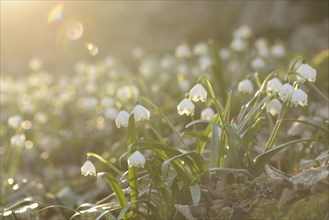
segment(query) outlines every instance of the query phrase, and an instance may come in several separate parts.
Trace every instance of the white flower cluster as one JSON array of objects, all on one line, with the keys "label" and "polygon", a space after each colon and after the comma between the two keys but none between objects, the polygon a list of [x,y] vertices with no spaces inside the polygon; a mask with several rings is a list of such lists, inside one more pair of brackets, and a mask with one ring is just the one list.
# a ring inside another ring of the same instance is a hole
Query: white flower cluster
[{"label": "white flower cluster", "polygon": [[117,116],[115,120],[116,125],[119,129],[121,126],[126,127],[128,126],[128,121],[131,114],[134,114],[134,120],[137,122],[143,120],[150,120],[150,113],[148,109],[141,105],[136,105],[135,107],[130,114],[127,112],[123,110],[120,111]]}]

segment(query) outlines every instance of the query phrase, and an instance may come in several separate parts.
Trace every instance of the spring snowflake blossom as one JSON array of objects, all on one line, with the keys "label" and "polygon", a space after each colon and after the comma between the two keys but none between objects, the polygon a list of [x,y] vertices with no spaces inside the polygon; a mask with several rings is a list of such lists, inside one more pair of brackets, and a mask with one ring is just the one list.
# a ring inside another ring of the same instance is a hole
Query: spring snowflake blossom
[{"label": "spring snowflake blossom", "polygon": [[238,91],[244,93],[252,94],[254,89],[253,86],[252,82],[248,79],[241,81],[238,85]]},{"label": "spring snowflake blossom", "polygon": [[14,116],[9,117],[8,122],[9,127],[16,129],[19,128],[22,121],[22,117],[18,115],[14,115]]},{"label": "spring snowflake blossom", "polygon": [[202,109],[201,115],[201,119],[205,120],[209,120],[213,119],[213,118],[215,115],[215,113],[212,108],[209,107],[205,108],[203,111]]},{"label": "spring snowflake blossom", "polygon": [[297,89],[297,91],[296,89],[292,95],[291,99],[292,105],[296,106],[294,107],[298,106],[298,104],[301,106],[307,106],[308,101],[307,101],[308,99],[308,95],[302,90],[301,89]]},{"label": "spring snowflake blossom", "polygon": [[289,85],[291,84],[285,83],[279,90],[279,98],[283,101],[289,100],[294,92],[294,90],[293,86]]},{"label": "spring snowflake blossom", "polygon": [[195,107],[193,103],[188,99],[187,100],[186,98],[182,100],[177,107],[178,113],[180,115],[186,114],[187,116],[195,114],[194,113],[194,111]]},{"label": "spring snowflake blossom", "polygon": [[261,69],[265,67],[266,66],[265,62],[262,58],[258,57],[254,58],[251,62],[251,67],[254,69]]},{"label": "spring snowflake blossom", "polygon": [[307,64],[304,64],[300,65],[298,69],[295,71],[302,77],[298,77],[298,78],[300,81],[304,81],[304,79],[305,79],[311,82],[315,82],[316,76],[316,70]]},{"label": "spring snowflake blossom", "polygon": [[13,136],[12,136],[10,140],[10,143],[12,147],[16,147],[21,148],[25,145],[25,142],[26,138],[24,134],[17,134]]},{"label": "spring snowflake blossom", "polygon": [[281,58],[285,56],[286,55],[286,51],[285,47],[281,44],[279,43],[274,44],[271,48],[271,53],[274,57]]},{"label": "spring snowflake blossom", "polygon": [[282,105],[280,101],[277,99],[275,98],[269,102],[266,106],[266,111],[270,113],[273,116],[277,115],[281,110],[282,109]]},{"label": "spring snowflake blossom", "polygon": [[120,111],[117,116],[115,120],[116,125],[119,129],[121,126],[126,127],[128,126],[128,124],[130,114],[128,112],[124,111]]},{"label": "spring snowflake blossom", "polygon": [[207,93],[203,86],[201,84],[197,84],[190,90],[189,94],[192,101],[196,102],[200,100],[203,102],[205,102],[207,97]]},{"label": "spring snowflake blossom", "polygon": [[87,160],[83,165],[81,168],[81,173],[84,177],[85,176],[91,175],[96,176],[96,169],[94,165],[91,161]]},{"label": "spring snowflake blossom", "polygon": [[281,81],[277,78],[274,78],[272,79],[267,82],[266,89],[268,91],[279,92],[279,91],[282,86],[282,85]]},{"label": "spring snowflake blossom", "polygon": [[139,151],[135,151],[128,159],[128,165],[131,166],[139,167],[144,168],[145,162],[146,160],[143,154],[142,155]]},{"label": "spring snowflake blossom", "polygon": [[175,54],[177,58],[187,58],[191,56],[191,52],[189,46],[185,43],[181,43],[183,44],[178,45],[175,50]]},{"label": "spring snowflake blossom", "polygon": [[238,38],[234,38],[231,43],[230,46],[234,51],[240,52],[246,49],[247,46],[245,41],[241,38],[237,37]]},{"label": "spring snowflake blossom", "polygon": [[193,48],[193,53],[198,56],[207,55],[209,51],[208,46],[206,43],[200,43],[196,44]]},{"label": "spring snowflake blossom", "polygon": [[150,118],[150,114],[149,110],[145,108],[145,107],[141,105],[137,105],[137,107],[136,105],[132,112],[134,114],[134,118],[136,122],[142,120],[149,120]]}]

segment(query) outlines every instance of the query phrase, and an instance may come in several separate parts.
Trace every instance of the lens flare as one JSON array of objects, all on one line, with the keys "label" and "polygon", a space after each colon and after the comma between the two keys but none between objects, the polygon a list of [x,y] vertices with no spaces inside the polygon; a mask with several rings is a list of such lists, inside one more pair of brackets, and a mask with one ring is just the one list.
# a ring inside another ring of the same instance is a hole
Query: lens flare
[{"label": "lens flare", "polygon": [[64,4],[60,3],[56,5],[51,9],[51,10],[48,16],[48,23],[52,23],[58,21],[62,21],[64,20],[63,13],[63,5]]},{"label": "lens flare", "polygon": [[76,40],[80,39],[83,34],[83,24],[79,21],[73,21],[68,24],[66,28],[65,34],[68,39],[73,41]]}]

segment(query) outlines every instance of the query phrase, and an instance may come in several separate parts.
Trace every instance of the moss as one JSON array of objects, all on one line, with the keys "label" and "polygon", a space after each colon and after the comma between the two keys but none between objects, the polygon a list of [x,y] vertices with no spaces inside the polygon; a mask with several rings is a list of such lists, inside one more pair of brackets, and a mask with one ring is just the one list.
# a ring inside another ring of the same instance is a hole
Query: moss
[{"label": "moss", "polygon": [[253,220],[265,220],[278,219],[278,214],[277,201],[272,199],[265,200],[263,199],[255,199],[251,204],[253,208],[247,215],[244,219]]},{"label": "moss", "polygon": [[312,219],[316,220],[323,219],[327,216],[329,216],[329,192],[327,191],[323,193],[319,193],[305,199],[299,201],[294,204],[289,210],[285,216],[284,219],[295,220],[305,219],[312,220]]}]

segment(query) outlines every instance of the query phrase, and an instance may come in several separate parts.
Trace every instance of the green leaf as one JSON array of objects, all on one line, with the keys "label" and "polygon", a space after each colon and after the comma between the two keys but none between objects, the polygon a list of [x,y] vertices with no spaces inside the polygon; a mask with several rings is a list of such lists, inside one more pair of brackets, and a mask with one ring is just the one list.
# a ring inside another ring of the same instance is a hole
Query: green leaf
[{"label": "green leaf", "polygon": [[196,185],[194,186],[189,186],[189,187],[191,194],[193,202],[194,205],[197,206],[198,206],[199,203],[201,198],[201,190],[200,186]]},{"label": "green leaf", "polygon": [[284,148],[291,145],[298,143],[311,141],[328,143],[327,141],[316,139],[300,139],[296,140],[292,140],[294,141],[287,142],[271,149],[257,156],[254,160],[256,167],[262,168],[265,164],[269,162],[269,161],[273,156]]},{"label": "green leaf", "polygon": [[122,172],[113,165],[110,163],[105,159],[101,156],[97,154],[92,152],[88,152],[87,155],[87,157],[93,157],[97,159],[108,166],[120,176],[124,175],[123,174]]}]

